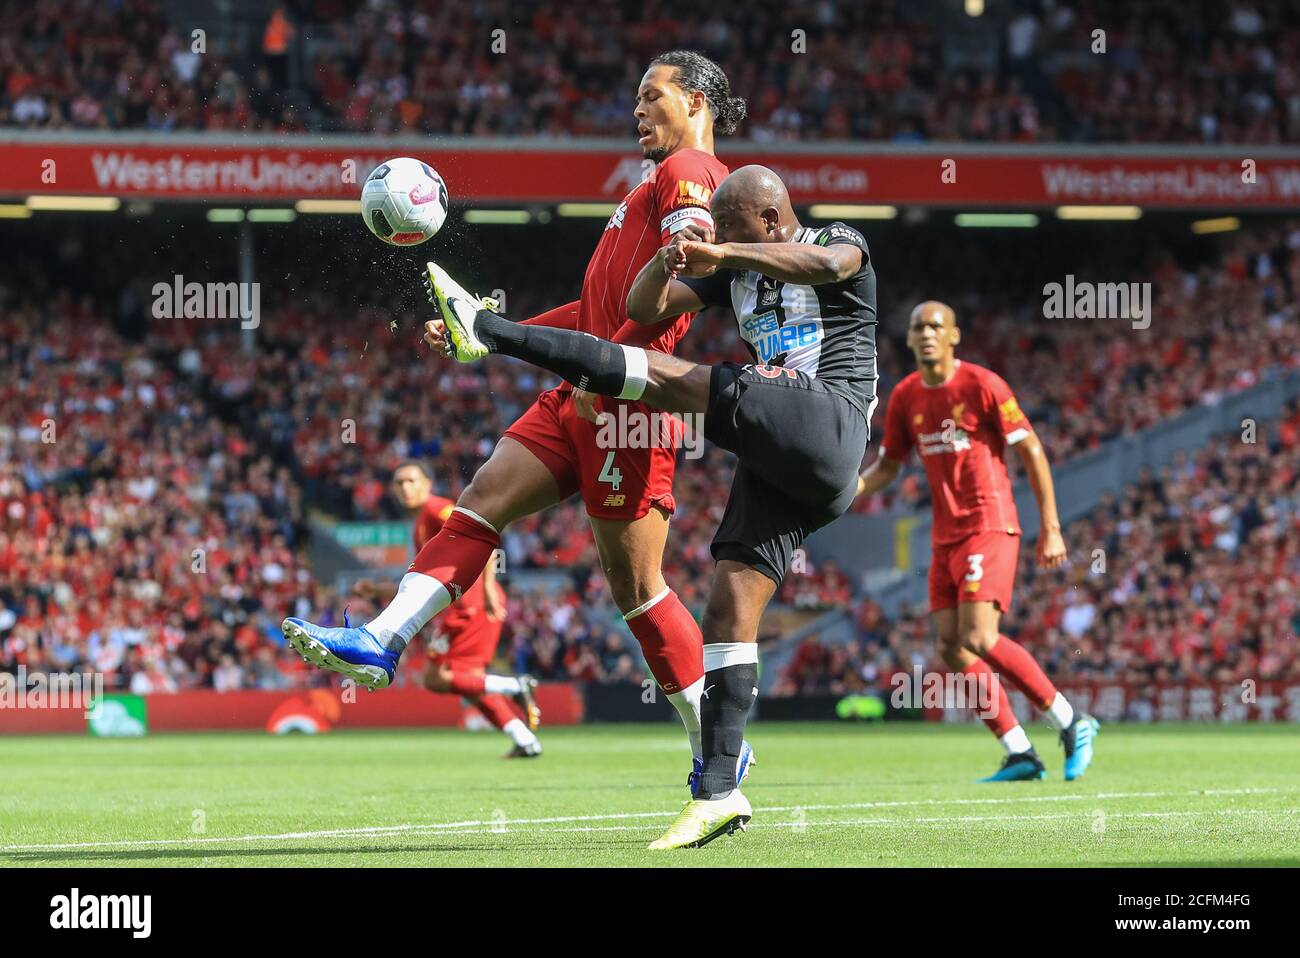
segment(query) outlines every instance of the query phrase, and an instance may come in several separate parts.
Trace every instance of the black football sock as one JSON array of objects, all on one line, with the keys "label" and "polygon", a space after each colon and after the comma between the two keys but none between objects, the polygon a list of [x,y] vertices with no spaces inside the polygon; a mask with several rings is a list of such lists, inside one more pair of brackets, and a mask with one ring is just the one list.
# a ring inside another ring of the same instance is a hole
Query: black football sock
[{"label": "black football sock", "polygon": [[491,352],[521,359],[557,374],[577,388],[603,395],[624,399],[640,399],[645,389],[648,363],[645,351],[636,347],[621,346],[586,333],[540,326],[521,325],[488,313],[480,313],[475,322],[475,334]]},{"label": "black football sock", "polygon": [[[703,765],[697,797],[703,799],[723,798],[736,787],[737,768],[743,741],[746,722],[757,695],[757,662],[743,662],[719,667],[706,672],[701,703],[701,722]],[[705,645],[707,662],[709,646]]]}]

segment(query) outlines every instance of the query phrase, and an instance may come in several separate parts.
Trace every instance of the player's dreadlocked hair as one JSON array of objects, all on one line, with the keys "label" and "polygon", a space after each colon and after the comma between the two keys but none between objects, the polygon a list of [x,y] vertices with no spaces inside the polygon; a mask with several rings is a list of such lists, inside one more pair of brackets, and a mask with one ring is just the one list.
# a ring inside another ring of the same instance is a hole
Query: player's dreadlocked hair
[{"label": "player's dreadlocked hair", "polygon": [[664,65],[676,68],[675,82],[687,92],[702,92],[705,96],[714,119],[714,126],[717,133],[727,135],[734,132],[747,115],[747,108],[744,98],[731,95],[729,80],[719,65],[707,57],[697,52],[688,50],[673,50],[655,57],[649,65]]}]

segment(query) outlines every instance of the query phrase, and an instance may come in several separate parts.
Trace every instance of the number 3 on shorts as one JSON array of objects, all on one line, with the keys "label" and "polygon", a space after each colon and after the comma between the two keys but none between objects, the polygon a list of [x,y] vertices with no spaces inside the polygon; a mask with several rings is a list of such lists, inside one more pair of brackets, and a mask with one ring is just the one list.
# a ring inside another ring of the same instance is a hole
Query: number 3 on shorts
[{"label": "number 3 on shorts", "polygon": [[983,575],[982,562],[984,554],[969,554],[967,559],[970,566],[970,570],[964,578],[964,581],[971,582],[977,582],[981,580]]},{"label": "number 3 on shorts", "polygon": [[598,482],[605,482],[610,484],[613,491],[618,491],[622,480],[622,474],[620,470],[614,467],[615,452],[611,450],[608,454],[598,478]]}]

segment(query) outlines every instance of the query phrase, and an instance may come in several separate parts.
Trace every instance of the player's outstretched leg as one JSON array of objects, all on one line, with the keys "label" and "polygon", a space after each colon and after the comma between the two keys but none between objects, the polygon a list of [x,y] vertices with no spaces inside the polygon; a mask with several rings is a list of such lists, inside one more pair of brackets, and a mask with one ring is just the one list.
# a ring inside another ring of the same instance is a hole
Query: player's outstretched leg
[{"label": "player's outstretched leg", "polygon": [[422,547],[399,585],[397,593],[380,614],[359,628],[345,621],[345,629],[325,628],[295,617],[285,619],[281,627],[287,642],[309,662],[340,673],[371,690],[390,685],[400,656],[416,633],[473,585],[500,543],[499,530],[515,519],[550,506],[560,499],[555,477],[545,465],[521,443],[506,436],[476,474],[438,533]]},{"label": "player's outstretched leg", "polygon": [[350,677],[370,690],[389,686],[401,655],[416,633],[474,584],[500,541],[498,531],[477,513],[458,505],[439,532],[423,546],[411,566],[400,582],[395,596],[376,617],[360,627],[324,628],[297,618],[286,618],[281,626],[287,641],[307,661]]},{"label": "player's outstretched leg", "polygon": [[[518,324],[492,313],[481,298],[471,295],[435,263],[427,263],[426,283],[432,301],[441,312],[444,327],[439,341],[458,362],[471,362],[494,352],[520,359],[552,372],[581,389],[618,399],[641,400],[664,411],[702,413],[708,408],[711,367],[691,363],[665,354],[603,340],[584,332]],[[435,324],[426,324],[426,340],[434,344],[431,331]]]}]

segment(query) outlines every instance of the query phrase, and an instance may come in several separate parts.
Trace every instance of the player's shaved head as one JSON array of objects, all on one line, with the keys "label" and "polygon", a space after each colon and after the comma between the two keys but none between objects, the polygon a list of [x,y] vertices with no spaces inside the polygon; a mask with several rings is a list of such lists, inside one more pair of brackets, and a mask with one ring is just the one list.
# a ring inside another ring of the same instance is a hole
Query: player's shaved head
[{"label": "player's shaved head", "polygon": [[714,191],[709,205],[717,226],[718,241],[754,242],[789,239],[799,227],[786,186],[775,172],[761,165],[748,165],[731,172]]},{"label": "player's shaved head", "polygon": [[715,190],[710,204],[712,209],[760,210],[770,206],[780,210],[790,210],[790,202],[788,192],[783,182],[772,170],[760,165],[748,165],[731,172]]},{"label": "player's shaved head", "polygon": [[912,319],[939,319],[947,329],[956,326],[955,313],[951,307],[941,301],[925,301],[916,306],[911,315]]}]

